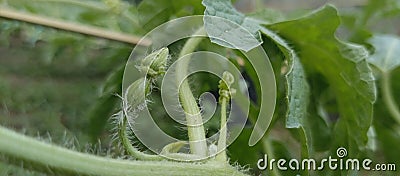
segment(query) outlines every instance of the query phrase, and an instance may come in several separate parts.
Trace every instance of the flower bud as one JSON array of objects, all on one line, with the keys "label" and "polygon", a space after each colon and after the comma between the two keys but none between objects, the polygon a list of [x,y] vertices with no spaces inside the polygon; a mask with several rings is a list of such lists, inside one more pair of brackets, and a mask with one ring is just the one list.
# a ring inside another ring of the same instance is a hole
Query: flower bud
[{"label": "flower bud", "polygon": [[153,77],[160,75],[165,73],[167,61],[169,56],[169,51],[167,47],[164,47],[152,53],[147,56],[142,60],[140,65],[139,68],[140,71],[148,76]]},{"label": "flower bud", "polygon": [[131,110],[135,110],[140,107],[140,106],[145,104],[146,99],[145,99],[150,90],[150,86],[148,82],[145,78],[140,78],[134,82],[128,87],[124,96],[124,102],[126,107]]},{"label": "flower bud", "polygon": [[236,93],[236,90],[229,87],[233,84],[234,80],[234,76],[229,72],[225,71],[222,76],[222,78],[219,82],[218,89],[219,87],[219,94],[220,96],[219,101],[221,101],[223,97],[224,98],[230,99],[232,95]]}]

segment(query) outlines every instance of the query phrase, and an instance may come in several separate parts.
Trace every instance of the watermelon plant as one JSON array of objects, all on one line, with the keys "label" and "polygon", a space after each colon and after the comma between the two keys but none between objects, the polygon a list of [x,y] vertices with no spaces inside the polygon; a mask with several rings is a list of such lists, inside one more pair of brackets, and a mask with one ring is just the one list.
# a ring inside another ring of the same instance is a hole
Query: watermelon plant
[{"label": "watermelon plant", "polygon": [[396,0],[371,0],[356,5],[326,4],[316,8],[296,8],[284,11],[263,1],[257,1],[251,12],[242,12],[241,7],[248,2],[224,0],[179,0],[175,1],[155,0],[130,1],[114,0],[12,0],[0,0],[0,117],[0,174],[5,175],[277,175],[397,175],[400,155],[395,147],[400,144],[400,117],[399,102],[400,76],[400,48],[399,27],[400,3]]}]

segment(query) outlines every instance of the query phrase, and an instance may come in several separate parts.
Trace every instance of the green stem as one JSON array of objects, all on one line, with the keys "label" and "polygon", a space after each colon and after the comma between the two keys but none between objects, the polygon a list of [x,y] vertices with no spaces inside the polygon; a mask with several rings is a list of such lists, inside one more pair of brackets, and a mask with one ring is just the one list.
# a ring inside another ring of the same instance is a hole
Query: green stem
[{"label": "green stem", "polygon": [[0,127],[0,153],[11,158],[33,164],[34,169],[52,174],[65,175],[87,175],[110,176],[117,176],[152,175],[185,175],[189,174],[194,175],[245,175],[234,168],[221,163],[211,161],[204,164],[195,164],[166,161],[130,161],[107,158],[97,156],[78,152],[70,150],[50,144],[38,141],[30,137],[25,136],[3,127]]},{"label": "green stem", "polygon": [[383,96],[383,100],[387,107],[389,111],[389,112],[400,125],[400,112],[396,103],[393,97],[393,94],[391,88],[391,82],[390,78],[391,76],[390,72],[383,72],[381,83]]},{"label": "green stem", "polygon": [[161,156],[157,155],[152,155],[144,153],[140,151],[131,144],[131,142],[128,137],[127,132],[127,118],[122,114],[121,113],[122,117],[122,122],[119,122],[120,127],[119,125],[118,129],[119,137],[124,148],[129,155],[135,158],[140,160],[151,161],[159,161],[164,159]]},{"label": "green stem", "polygon": [[226,140],[227,136],[226,119],[226,110],[227,106],[226,105],[228,100],[226,99],[228,98],[222,98],[221,101],[221,116],[220,129],[220,133],[218,142],[217,151],[221,153],[219,153],[217,154],[216,159],[219,161],[223,161],[223,162],[227,161],[226,150]]},{"label": "green stem", "polygon": [[[188,68],[188,62],[183,62],[181,61],[177,63],[177,73],[176,73],[178,84],[182,79],[183,81],[179,88],[179,99],[185,112],[188,130],[188,134],[189,142],[191,153],[199,156],[203,157],[207,156],[207,145],[205,137],[205,131],[203,125],[201,113],[196,101],[191,90],[188,82],[185,78],[186,73]],[[179,59],[180,58],[194,51],[203,38],[201,37],[195,37],[198,36],[205,35],[204,27],[200,29],[194,33],[194,37],[191,38],[186,42],[179,55]]]},{"label": "green stem", "polygon": [[222,79],[219,82],[218,89],[219,87],[219,102],[221,105],[221,116],[220,129],[220,133],[218,142],[217,151],[219,152],[216,157],[216,160],[224,162],[228,161],[227,160],[226,151],[227,129],[227,105],[234,94],[235,94],[236,90],[230,87],[234,83],[234,79],[233,75],[229,72],[225,71],[222,75]]}]

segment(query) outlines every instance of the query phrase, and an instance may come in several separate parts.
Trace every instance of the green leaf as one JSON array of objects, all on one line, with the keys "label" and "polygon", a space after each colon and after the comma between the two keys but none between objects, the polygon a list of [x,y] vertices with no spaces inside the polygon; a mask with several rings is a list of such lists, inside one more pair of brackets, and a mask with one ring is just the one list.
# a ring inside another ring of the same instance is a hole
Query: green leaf
[{"label": "green leaf", "polygon": [[[303,67],[297,55],[293,49],[279,36],[273,32],[263,27],[261,28],[261,32],[273,41],[279,48],[287,60],[288,62],[288,71],[285,75],[286,85],[286,97],[288,108],[287,107],[286,124],[286,128],[297,128],[292,131],[299,140],[301,144],[301,154],[302,158],[309,158],[310,152],[311,140],[311,133],[309,129],[309,125],[305,124],[307,123],[306,119],[308,114],[307,110],[309,102],[310,90],[309,86],[307,82],[305,72]],[[307,170],[303,174],[308,175]]]},{"label": "green leaf", "polygon": [[102,89],[101,95],[94,104],[88,112],[87,116],[90,120],[88,130],[90,136],[92,141],[97,141],[104,129],[109,118],[112,114],[118,102],[118,98],[115,94],[121,94],[122,86],[122,80],[125,67],[121,66],[114,70],[106,80]]},{"label": "green leaf", "polygon": [[288,128],[298,128],[301,126],[302,122],[301,122],[304,117],[307,116],[307,106],[309,102],[309,93],[310,95],[309,87],[306,80],[304,70],[298,58],[294,56],[291,61],[289,59],[289,66],[290,70],[285,76],[287,80],[287,92],[288,90],[287,98],[289,102],[289,109],[287,117],[286,126]]},{"label": "green leaf", "polygon": [[259,26],[256,20],[247,17],[243,14],[237,11],[232,5],[230,0],[222,0],[218,1],[210,0],[203,0],[202,4],[206,7],[204,14],[205,15],[204,19],[205,29],[212,42],[226,47],[248,51],[262,43],[259,31]]},{"label": "green leaf", "polygon": [[400,66],[400,38],[395,36],[396,35],[374,35],[370,40],[369,38],[369,43],[372,44],[375,49],[374,53],[368,58],[368,62],[380,69],[383,72],[389,72],[394,69]]},{"label": "green leaf", "polygon": [[[364,47],[353,44],[345,43],[337,39],[334,34],[340,23],[340,20],[334,7],[328,5],[308,16],[296,20],[270,25],[269,28],[274,30],[294,45],[305,68],[305,70],[316,71],[325,77],[326,81],[332,86],[333,92],[336,95],[340,117],[336,125],[336,130],[343,131],[346,133],[336,132],[336,139],[337,145],[348,147],[350,155],[356,155],[358,150],[362,149],[367,144],[367,132],[371,124],[372,118],[372,104],[376,98],[376,91],[374,79],[371,71],[366,61],[368,54]],[[351,145],[356,143],[357,146]]]},{"label": "green leaf", "polygon": [[141,2],[141,3],[138,7],[139,21],[140,25],[141,23],[145,29],[150,30],[159,25],[169,20],[169,15],[171,12],[171,5],[172,3],[167,1],[161,0],[156,0],[152,1],[150,0],[146,0]]},{"label": "green leaf", "polygon": [[145,30],[150,30],[173,18],[184,16],[193,15],[198,15],[203,13],[204,9],[201,5],[200,0],[176,0],[172,1],[158,0],[144,0],[138,5],[139,22]]},{"label": "green leaf", "polygon": [[285,20],[285,18],[282,12],[274,9],[264,8],[263,9],[256,11],[246,15],[246,16],[254,19],[257,20],[258,23],[263,24],[268,24],[280,22]]},{"label": "green leaf", "polygon": [[299,128],[302,124],[302,119],[306,118],[307,112],[307,107],[309,100],[309,96],[310,92],[308,83],[307,82],[304,69],[297,55],[294,50],[290,48],[288,44],[279,36],[271,31],[265,28],[261,28],[261,32],[272,40],[278,45],[282,52],[288,60],[288,67],[289,71],[285,74],[287,89],[288,111],[286,123],[286,128]]}]

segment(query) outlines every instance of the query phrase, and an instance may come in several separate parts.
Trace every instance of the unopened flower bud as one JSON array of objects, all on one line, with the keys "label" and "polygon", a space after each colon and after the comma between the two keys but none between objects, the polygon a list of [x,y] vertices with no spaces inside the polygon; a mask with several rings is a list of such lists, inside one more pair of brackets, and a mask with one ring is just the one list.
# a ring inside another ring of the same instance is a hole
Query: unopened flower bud
[{"label": "unopened flower bud", "polygon": [[145,99],[150,90],[150,86],[146,80],[145,78],[141,78],[133,82],[127,89],[124,98],[124,103],[126,103],[125,105],[131,109],[135,109],[141,105],[145,104]]},{"label": "unopened flower bud", "polygon": [[152,53],[147,56],[142,60],[140,65],[139,68],[141,72],[146,74],[147,76],[154,77],[165,73],[167,63],[169,55],[169,51],[167,47],[164,47]]},{"label": "unopened flower bud", "polygon": [[234,82],[234,76],[229,72],[225,71],[222,76],[222,78],[219,82],[219,86],[218,84],[220,99],[219,97],[220,102],[222,98],[225,98],[230,99],[232,95],[236,93],[236,90],[230,87]]}]

